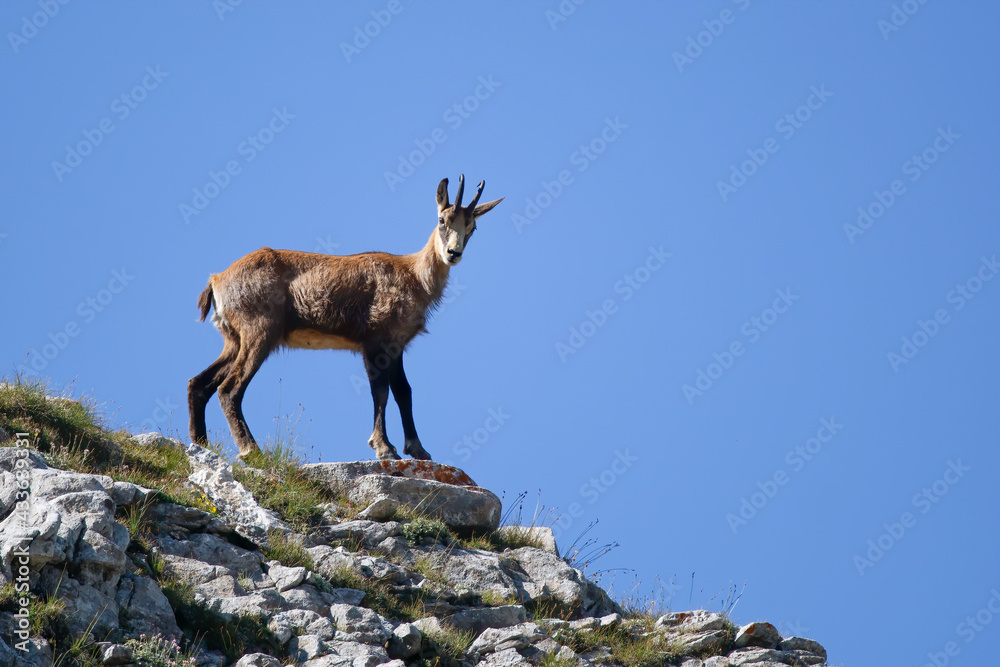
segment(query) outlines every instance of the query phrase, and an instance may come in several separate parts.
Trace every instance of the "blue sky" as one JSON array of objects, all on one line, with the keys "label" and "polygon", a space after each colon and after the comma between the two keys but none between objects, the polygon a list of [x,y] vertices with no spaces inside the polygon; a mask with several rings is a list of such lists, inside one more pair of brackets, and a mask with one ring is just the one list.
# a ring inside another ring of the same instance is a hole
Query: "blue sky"
[{"label": "blue sky", "polygon": [[[562,546],[599,518],[589,537],[620,544],[596,568],[632,568],[642,594],[675,580],[672,608],[722,607],[731,583],[746,590],[733,611],[735,621],[772,620],[786,633],[818,638],[839,664],[984,664],[1000,634],[997,517],[997,252],[996,26],[1000,10],[992,3],[582,3],[260,3],[59,3],[6,2],[0,12],[4,115],[0,251],[5,321],[0,372],[42,377],[76,395],[93,395],[117,426],[186,434],[185,382],[216,358],[222,340],[210,325],[195,322],[197,296],[209,276],[260,246],[341,253],[419,250],[435,225],[434,191],[440,178],[486,180],[485,199],[507,198],[481,222],[443,307],[406,356],[420,438],[436,459],[460,465],[485,487],[557,508]],[[360,359],[344,352],[290,351],[271,357],[250,386],[244,409],[259,441],[296,416],[298,441],[313,461],[368,459],[371,405]],[[208,428],[228,441],[224,418],[213,399]],[[390,406],[389,439],[403,445],[398,413]],[[616,573],[615,589],[629,589],[633,572]]]}]

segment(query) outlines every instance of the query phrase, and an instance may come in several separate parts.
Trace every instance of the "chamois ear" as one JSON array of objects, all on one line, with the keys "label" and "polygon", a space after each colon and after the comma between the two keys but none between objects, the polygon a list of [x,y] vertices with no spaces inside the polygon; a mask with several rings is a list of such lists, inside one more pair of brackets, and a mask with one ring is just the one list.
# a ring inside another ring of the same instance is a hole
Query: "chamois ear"
[{"label": "chamois ear", "polygon": [[477,218],[483,215],[492,209],[505,198],[501,198],[477,206],[474,210],[474,216]]},{"label": "chamois ear", "polygon": [[447,178],[443,178],[437,189],[436,199],[439,211],[448,208],[449,204],[448,185],[449,182]]}]

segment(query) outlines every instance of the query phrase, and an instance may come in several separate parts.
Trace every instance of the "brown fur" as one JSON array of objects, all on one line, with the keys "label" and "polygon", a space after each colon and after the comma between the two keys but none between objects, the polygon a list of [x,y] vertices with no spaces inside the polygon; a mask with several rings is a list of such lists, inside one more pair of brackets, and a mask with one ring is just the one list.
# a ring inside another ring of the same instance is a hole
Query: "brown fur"
[{"label": "brown fur", "polygon": [[447,203],[447,178],[438,186],[439,225],[421,251],[402,256],[379,252],[342,256],[263,248],[244,256],[222,273],[212,275],[198,302],[202,321],[215,306],[213,321],[224,337],[224,349],[216,361],[188,383],[191,439],[198,444],[206,442],[205,406],[216,389],[242,458],[259,449],[243,417],[241,403],[246,387],[265,359],[278,347],[348,349],[363,355],[375,405],[375,427],[369,442],[380,458],[399,458],[385,434],[384,412],[390,386],[400,408],[406,441],[406,452],[418,458],[430,458],[419,442],[412,418],[411,392],[402,367],[402,352],[415,336],[425,331],[426,313],[439,302],[446,286],[451,265],[458,263],[478,217],[494,207],[500,200],[477,206],[483,182],[469,207],[462,207],[460,194],[453,207]]}]

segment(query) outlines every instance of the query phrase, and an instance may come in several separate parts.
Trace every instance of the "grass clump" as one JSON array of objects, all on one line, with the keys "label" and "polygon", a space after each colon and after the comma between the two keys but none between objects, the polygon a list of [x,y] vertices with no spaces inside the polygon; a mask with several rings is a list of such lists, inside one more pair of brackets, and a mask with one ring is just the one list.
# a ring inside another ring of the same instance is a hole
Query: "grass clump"
[{"label": "grass clump", "polygon": [[516,605],[520,602],[512,595],[502,595],[490,589],[484,591],[480,596],[480,599],[483,605],[491,607],[506,606]]},{"label": "grass clump", "polygon": [[299,466],[300,460],[294,451],[278,442],[267,449],[249,456],[245,465],[233,465],[233,476],[248,489],[260,505],[276,512],[295,529],[302,532],[323,523],[323,511],[320,505],[336,501],[333,495],[318,482],[305,476]]},{"label": "grass clump", "polygon": [[13,436],[17,433],[27,433],[29,439],[38,451],[80,465],[98,465],[107,463],[114,458],[122,441],[130,437],[124,433],[112,434],[106,429],[93,401],[76,401],[50,395],[51,391],[48,385],[40,381],[25,381],[17,377],[14,382],[0,383],[0,424]]},{"label": "grass clump", "polygon": [[661,667],[667,662],[673,662],[681,656],[661,633],[634,634],[624,624],[611,627],[600,627],[589,630],[579,630],[567,628],[557,630],[553,636],[554,640],[569,647],[577,653],[584,653],[603,647],[610,652],[606,662],[633,667]]},{"label": "grass clump", "polygon": [[268,533],[267,545],[261,549],[267,560],[276,560],[286,567],[293,567],[302,566],[312,571],[315,567],[312,557],[304,547],[299,543],[288,539],[286,534],[278,530],[273,530]]},{"label": "grass clump", "polygon": [[476,636],[473,630],[462,631],[443,625],[438,629],[431,629],[423,634],[424,654],[431,654],[432,660],[424,659],[423,664],[445,667],[456,667],[461,664],[465,657]]},{"label": "grass clump", "polygon": [[187,457],[182,448],[164,440],[154,445],[140,445],[125,431],[112,432],[97,411],[96,403],[90,399],[74,400],[53,396],[49,386],[39,381],[24,381],[19,378],[12,382],[0,383],[0,425],[11,434],[26,433],[30,446],[43,454],[49,464],[55,467],[85,473],[107,475],[116,480],[131,482],[145,487],[158,489],[162,500],[194,507],[195,498],[186,479],[191,471]]},{"label": "grass clump", "polygon": [[403,535],[412,545],[417,546],[425,542],[432,544],[439,542],[446,544],[451,544],[455,538],[445,523],[441,520],[418,516],[402,526]]},{"label": "grass clump", "polygon": [[176,640],[168,640],[158,635],[150,638],[143,635],[138,639],[129,639],[125,644],[132,652],[133,660],[141,665],[148,667],[196,667],[196,662],[192,656],[184,652]]}]

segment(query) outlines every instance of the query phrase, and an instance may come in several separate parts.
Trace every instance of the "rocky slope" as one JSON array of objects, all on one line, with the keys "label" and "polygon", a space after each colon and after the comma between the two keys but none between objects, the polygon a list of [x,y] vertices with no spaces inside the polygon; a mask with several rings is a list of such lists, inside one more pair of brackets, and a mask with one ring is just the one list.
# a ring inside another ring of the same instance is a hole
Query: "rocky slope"
[{"label": "rocky slope", "polygon": [[[395,665],[681,665],[688,667],[823,665],[827,654],[819,643],[799,637],[782,638],[770,623],[755,623],[737,629],[722,615],[702,610],[646,616],[625,613],[605,592],[559,556],[547,528],[498,528],[502,509],[497,497],[454,468],[418,461],[315,464],[303,466],[293,478],[272,470],[237,467],[208,449],[148,434],[129,439],[134,451],[158,452],[162,461],[173,461],[186,477],[169,492],[136,484],[138,464],[111,457],[103,472],[78,472],[57,467],[82,461],[65,447],[61,457],[32,450],[30,439],[8,439],[0,454],[0,665],[88,664],[196,667],[304,665],[310,667]],[[282,495],[302,483],[321,490],[328,502],[304,510]],[[274,509],[263,507],[249,486]],[[312,520],[303,521],[301,511],[313,511]]]}]

